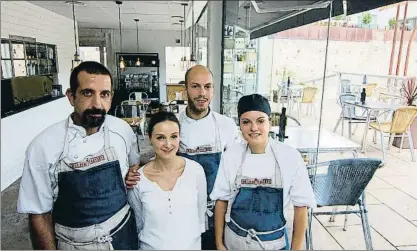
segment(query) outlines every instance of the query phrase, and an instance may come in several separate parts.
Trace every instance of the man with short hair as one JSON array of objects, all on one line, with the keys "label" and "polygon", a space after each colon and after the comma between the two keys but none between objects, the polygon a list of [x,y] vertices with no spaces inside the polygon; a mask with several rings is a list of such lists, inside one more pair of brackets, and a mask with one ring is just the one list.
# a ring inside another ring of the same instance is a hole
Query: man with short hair
[{"label": "man with short hair", "polygon": [[104,66],[96,62],[87,61],[82,63],[73,70],[70,77],[70,88],[65,92],[75,111],[65,120],[52,125],[36,136],[27,148],[17,207],[19,213],[29,213],[29,218],[31,238],[34,249],[94,249],[99,250],[122,249],[138,249],[138,242],[135,219],[128,204],[124,178],[130,166],[139,164],[139,154],[135,134],[128,124],[122,120],[106,114],[110,108],[113,94],[111,73]]},{"label": "man with short hair", "polygon": [[[239,135],[237,125],[232,119],[211,110],[210,104],[214,94],[214,86],[212,73],[207,67],[200,65],[196,65],[188,70],[185,75],[185,87],[187,92],[188,104],[185,111],[179,113],[179,119],[181,126],[180,145],[179,154],[198,162],[204,169],[207,181],[207,194],[211,194],[217,174],[221,156],[223,152],[236,140]],[[208,203],[206,232],[202,234],[202,250],[215,250],[214,218],[213,215],[215,202],[209,199]],[[136,167],[129,174],[127,178],[128,185],[134,185],[139,178],[132,173],[136,171]]]}]

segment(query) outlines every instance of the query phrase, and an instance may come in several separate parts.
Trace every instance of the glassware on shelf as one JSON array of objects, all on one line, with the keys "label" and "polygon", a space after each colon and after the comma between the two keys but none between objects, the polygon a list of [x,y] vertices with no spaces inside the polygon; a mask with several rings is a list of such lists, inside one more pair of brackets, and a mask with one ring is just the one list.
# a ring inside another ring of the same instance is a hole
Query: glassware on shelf
[{"label": "glassware on shelf", "polygon": [[12,44],[12,54],[14,59],[24,59],[24,45],[22,44]]},{"label": "glassware on shelf", "polygon": [[10,46],[8,42],[6,43],[2,42],[1,45],[1,58],[4,59],[8,59],[12,58],[10,56]]},{"label": "glassware on shelf", "polygon": [[14,60],[13,63],[15,76],[26,76],[27,74],[25,60]]},{"label": "glassware on shelf", "polygon": [[12,67],[11,60],[1,60],[1,66],[2,72],[1,70],[2,75],[2,79],[8,78],[12,78],[13,74],[12,73]]}]

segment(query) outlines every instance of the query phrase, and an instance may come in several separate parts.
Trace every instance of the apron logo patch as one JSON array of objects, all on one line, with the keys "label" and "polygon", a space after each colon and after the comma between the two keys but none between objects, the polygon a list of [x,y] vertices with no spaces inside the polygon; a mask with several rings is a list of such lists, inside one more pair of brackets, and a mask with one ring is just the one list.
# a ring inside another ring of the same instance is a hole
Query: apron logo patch
[{"label": "apron logo patch", "polygon": [[241,180],[241,184],[250,185],[268,185],[272,184],[272,179],[268,178],[262,179],[253,178],[249,178],[247,179],[243,179]]},{"label": "apron logo patch", "polygon": [[188,149],[187,147],[186,152],[187,153],[198,153],[211,152],[213,151],[213,147],[211,146],[200,146],[194,149]]},{"label": "apron logo patch", "polygon": [[69,164],[70,167],[73,168],[73,169],[86,167],[91,165],[105,160],[105,158],[104,154],[102,155],[101,155],[89,158],[84,161],[73,163]]}]

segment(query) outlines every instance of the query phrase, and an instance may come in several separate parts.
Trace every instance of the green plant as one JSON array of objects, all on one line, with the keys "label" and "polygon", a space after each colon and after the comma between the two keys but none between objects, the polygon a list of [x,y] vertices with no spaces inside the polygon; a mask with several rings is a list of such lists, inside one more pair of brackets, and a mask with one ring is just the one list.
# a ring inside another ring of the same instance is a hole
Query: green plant
[{"label": "green plant", "polygon": [[396,20],[393,16],[390,20],[389,18],[388,24],[390,29],[394,29],[396,22]]},{"label": "green plant", "polygon": [[417,101],[417,88],[416,77],[410,77],[405,84],[403,81],[402,85],[402,89],[401,90],[404,97],[408,106],[412,106],[415,101]]},{"label": "green plant", "polygon": [[372,21],[372,15],[369,13],[365,13],[362,18],[362,20],[363,24],[367,25],[371,23]]}]

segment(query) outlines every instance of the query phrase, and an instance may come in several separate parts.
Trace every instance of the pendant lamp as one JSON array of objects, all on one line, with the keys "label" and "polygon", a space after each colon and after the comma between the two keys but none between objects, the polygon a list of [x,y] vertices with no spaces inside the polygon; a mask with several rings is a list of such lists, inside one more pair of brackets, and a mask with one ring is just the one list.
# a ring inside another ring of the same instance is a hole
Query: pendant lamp
[{"label": "pendant lamp", "polygon": [[[119,33],[120,39],[120,50],[122,53],[122,37],[121,20],[121,13],[120,6],[122,3],[122,1],[116,1],[117,6],[118,4],[119,18],[119,31],[120,35]],[[122,72],[125,68],[125,63],[123,58],[121,55],[119,65],[120,70],[122,70]]]},{"label": "pendant lamp", "polygon": [[81,59],[80,61],[80,56],[78,52],[77,35],[76,25],[75,12],[75,2],[74,0],[69,4],[72,4],[73,23],[74,31],[74,37],[75,51],[74,58],[72,61],[72,66],[71,70],[72,70],[79,65],[82,61]]},{"label": "pendant lamp", "polygon": [[182,47],[183,47],[183,57],[181,59],[182,69],[187,69],[187,62],[185,45],[186,35],[185,18],[185,9],[187,5],[189,4],[185,3],[180,4],[183,6],[183,15],[184,19],[183,23],[184,29],[184,40],[183,38],[184,43]]},{"label": "pendant lamp", "polygon": [[[139,19],[134,19],[134,20],[136,23],[137,39],[137,51],[139,54],[139,40],[138,25]],[[139,57],[138,57],[136,62],[135,64],[138,68],[141,64],[141,62]]]},{"label": "pendant lamp", "polygon": [[194,0],[192,0],[191,4],[192,10],[192,24],[191,29],[192,33],[191,40],[191,51],[190,60],[188,64],[188,69],[196,65],[197,63],[196,59],[195,58],[195,35],[194,12]]}]

